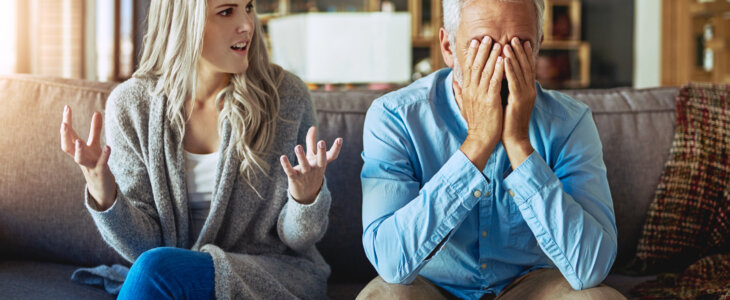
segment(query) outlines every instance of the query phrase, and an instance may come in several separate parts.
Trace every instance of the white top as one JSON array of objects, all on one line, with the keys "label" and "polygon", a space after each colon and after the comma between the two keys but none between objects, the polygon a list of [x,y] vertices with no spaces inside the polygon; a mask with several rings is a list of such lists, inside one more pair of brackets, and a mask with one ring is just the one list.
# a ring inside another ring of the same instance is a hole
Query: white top
[{"label": "white top", "polygon": [[209,213],[210,205],[213,195],[217,165],[219,158],[219,152],[215,152],[210,154],[196,154],[184,151],[185,168],[188,197],[191,211],[192,231],[196,238],[200,233]]},{"label": "white top", "polygon": [[216,152],[209,154],[196,154],[184,151],[186,177],[187,189],[190,200],[190,202],[209,201],[211,200],[214,187],[217,164],[220,156],[218,152]]}]

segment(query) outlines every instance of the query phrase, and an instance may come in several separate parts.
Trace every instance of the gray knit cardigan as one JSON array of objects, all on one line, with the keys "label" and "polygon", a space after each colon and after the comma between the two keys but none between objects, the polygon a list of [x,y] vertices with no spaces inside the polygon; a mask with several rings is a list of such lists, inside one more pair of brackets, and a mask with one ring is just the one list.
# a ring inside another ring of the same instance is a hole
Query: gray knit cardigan
[{"label": "gray knit cardigan", "polygon": [[294,298],[315,299],[326,298],[326,282],[331,270],[314,246],[326,232],[331,197],[326,185],[312,204],[302,205],[291,198],[287,192],[288,180],[279,163],[279,155],[286,154],[292,162],[297,161],[292,149],[298,144],[304,145],[308,128],[315,123],[315,115],[307,87],[294,75],[286,73],[279,90],[281,104],[272,151],[263,157],[270,166],[269,174],[260,173],[252,182],[261,197],[248,185],[238,171],[241,161],[235,157],[226,155],[224,150],[231,142],[230,126],[227,122],[221,133],[220,158],[217,167],[214,192],[209,215],[199,236],[193,237],[186,187],[182,139],[165,116],[167,97],[154,95],[156,80],[130,79],[114,89],[106,103],[105,122],[106,143],[112,148],[109,164],[118,186],[115,203],[105,211],[98,211],[86,192],[86,205],[104,240],[126,259],[133,263],[144,251],[163,246],[183,248],[206,252],[212,256],[215,270],[215,293],[217,299],[290,299]]}]

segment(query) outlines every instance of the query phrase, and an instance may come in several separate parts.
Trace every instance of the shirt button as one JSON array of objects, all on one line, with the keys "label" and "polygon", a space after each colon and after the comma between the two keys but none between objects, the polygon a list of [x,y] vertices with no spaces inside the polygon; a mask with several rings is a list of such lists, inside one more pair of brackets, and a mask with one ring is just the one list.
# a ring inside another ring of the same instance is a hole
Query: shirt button
[{"label": "shirt button", "polygon": [[473,196],[478,198],[479,197],[483,194],[482,193],[481,191],[477,189],[477,191],[476,189],[473,193]]},{"label": "shirt button", "polygon": [[486,197],[488,197],[490,194],[489,190],[488,192],[487,190],[484,195]]},{"label": "shirt button", "polygon": [[514,191],[512,190],[508,190],[509,195],[512,197],[516,196],[515,195]]},{"label": "shirt button", "polygon": [[487,231],[486,230],[482,232],[482,236],[485,237],[487,236]]},{"label": "shirt button", "polygon": [[486,269],[487,268],[487,264],[485,263],[484,262],[481,266],[481,269]]}]

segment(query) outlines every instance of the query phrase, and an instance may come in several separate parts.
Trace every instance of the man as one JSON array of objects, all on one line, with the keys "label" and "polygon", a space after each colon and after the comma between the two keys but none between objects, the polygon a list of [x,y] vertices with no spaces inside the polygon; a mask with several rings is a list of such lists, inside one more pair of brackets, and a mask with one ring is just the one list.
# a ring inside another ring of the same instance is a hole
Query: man
[{"label": "man", "polygon": [[[587,106],[557,92],[543,90],[535,80],[535,59],[541,42],[544,5],[543,0],[443,0],[445,28],[440,31],[441,51],[446,64],[454,70],[444,69],[375,101],[368,112],[365,123],[362,179],[363,191],[363,243],[366,254],[379,274],[360,294],[358,298],[396,298],[425,299],[461,298],[538,299],[623,299],[622,295],[612,288],[601,284],[613,264],[617,249],[615,218],[602,155],[602,148],[591,113]],[[509,93],[504,107],[500,96],[503,88]]]}]

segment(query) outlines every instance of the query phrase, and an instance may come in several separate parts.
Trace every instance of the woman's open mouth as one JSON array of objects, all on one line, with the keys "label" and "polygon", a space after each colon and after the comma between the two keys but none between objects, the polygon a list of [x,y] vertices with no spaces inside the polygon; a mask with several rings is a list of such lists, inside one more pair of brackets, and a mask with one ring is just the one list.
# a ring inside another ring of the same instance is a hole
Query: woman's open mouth
[{"label": "woman's open mouth", "polygon": [[240,55],[245,55],[248,49],[249,42],[247,41],[243,42],[239,42],[235,44],[230,47],[234,52]]}]

